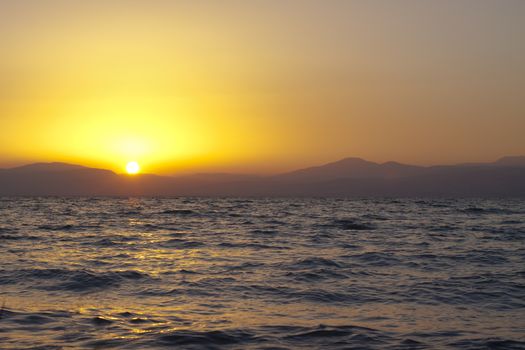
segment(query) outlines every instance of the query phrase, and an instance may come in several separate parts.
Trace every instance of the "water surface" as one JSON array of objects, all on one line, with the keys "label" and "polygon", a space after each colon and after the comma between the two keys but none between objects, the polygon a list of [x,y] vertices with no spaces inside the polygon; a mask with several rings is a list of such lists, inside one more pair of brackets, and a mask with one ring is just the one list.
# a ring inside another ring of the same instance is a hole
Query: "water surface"
[{"label": "water surface", "polygon": [[525,200],[414,200],[270,199],[142,198],[132,199],[82,198],[0,198],[0,333],[0,349],[161,349],[165,348],[214,349],[344,349],[525,349]]}]

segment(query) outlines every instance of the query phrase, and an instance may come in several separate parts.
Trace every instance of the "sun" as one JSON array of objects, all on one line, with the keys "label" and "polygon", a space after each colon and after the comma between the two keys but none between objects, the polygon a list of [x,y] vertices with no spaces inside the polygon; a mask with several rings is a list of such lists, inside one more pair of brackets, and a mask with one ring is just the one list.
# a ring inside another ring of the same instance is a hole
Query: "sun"
[{"label": "sun", "polygon": [[128,174],[135,174],[139,173],[140,169],[140,168],[139,164],[135,161],[130,161],[132,162],[128,162],[126,166],[126,170]]}]

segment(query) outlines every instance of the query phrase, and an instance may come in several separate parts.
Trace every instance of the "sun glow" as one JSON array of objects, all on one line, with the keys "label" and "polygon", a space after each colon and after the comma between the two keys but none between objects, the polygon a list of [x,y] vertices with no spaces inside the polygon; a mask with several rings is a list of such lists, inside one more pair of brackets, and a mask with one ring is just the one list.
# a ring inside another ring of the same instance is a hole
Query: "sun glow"
[{"label": "sun glow", "polygon": [[130,161],[132,162],[128,162],[126,166],[126,172],[131,175],[139,173],[140,169],[140,168],[139,164],[135,161]]}]

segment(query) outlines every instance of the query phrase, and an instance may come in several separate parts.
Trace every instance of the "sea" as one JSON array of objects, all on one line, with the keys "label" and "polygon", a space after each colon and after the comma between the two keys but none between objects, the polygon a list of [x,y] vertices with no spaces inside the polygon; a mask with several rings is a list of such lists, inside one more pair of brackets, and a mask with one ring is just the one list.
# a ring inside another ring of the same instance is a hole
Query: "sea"
[{"label": "sea", "polygon": [[27,198],[0,198],[0,349],[374,349],[525,349],[525,199],[437,199],[202,198]]}]

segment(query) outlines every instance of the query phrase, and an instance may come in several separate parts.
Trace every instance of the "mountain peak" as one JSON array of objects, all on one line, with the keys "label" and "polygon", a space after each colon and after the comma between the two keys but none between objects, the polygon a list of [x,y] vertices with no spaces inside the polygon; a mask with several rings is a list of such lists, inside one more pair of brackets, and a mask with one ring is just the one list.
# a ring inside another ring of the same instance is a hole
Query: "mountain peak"
[{"label": "mountain peak", "polygon": [[367,164],[365,165],[378,164],[358,157],[347,157],[338,161],[327,164],[325,165],[336,164],[347,164],[362,165]]},{"label": "mountain peak", "polygon": [[380,178],[393,178],[414,175],[421,171],[421,167],[405,165],[397,162],[389,162],[380,164],[356,157],[348,157],[338,161],[319,166],[299,170],[289,173],[280,176],[286,178],[290,181],[296,181],[300,182],[309,181],[328,181],[347,178],[345,179]]},{"label": "mountain peak", "polygon": [[498,165],[509,166],[525,166],[525,156],[506,156],[497,160],[494,164]]}]

